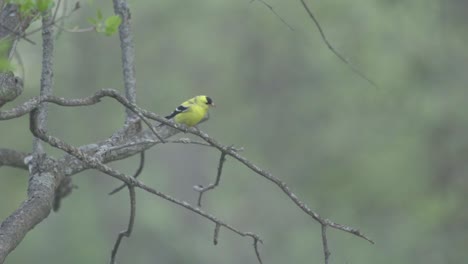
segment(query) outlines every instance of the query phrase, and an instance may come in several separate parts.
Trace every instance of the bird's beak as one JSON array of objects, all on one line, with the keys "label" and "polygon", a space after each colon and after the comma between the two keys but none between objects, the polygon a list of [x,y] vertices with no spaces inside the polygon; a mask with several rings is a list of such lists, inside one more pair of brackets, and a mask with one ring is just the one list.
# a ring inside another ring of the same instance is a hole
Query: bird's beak
[{"label": "bird's beak", "polygon": [[215,107],[217,106],[213,103],[211,103],[210,105],[211,107]]}]

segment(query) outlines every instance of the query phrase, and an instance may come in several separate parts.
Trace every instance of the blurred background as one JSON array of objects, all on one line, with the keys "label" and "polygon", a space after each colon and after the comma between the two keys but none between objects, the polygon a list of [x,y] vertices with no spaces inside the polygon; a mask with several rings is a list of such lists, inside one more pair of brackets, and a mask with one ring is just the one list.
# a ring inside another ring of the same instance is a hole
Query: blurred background
[{"label": "blurred background", "polygon": [[[358,68],[379,85],[377,89],[355,74],[329,51],[299,1],[267,0],[294,30],[290,30],[262,2],[205,0],[201,1],[161,0],[157,1],[130,1],[136,49],[138,105],[164,115],[187,98],[200,94],[210,95],[218,106],[200,128],[225,144],[245,147],[243,155],[287,183],[299,197],[318,213],[339,223],[358,228],[376,241],[375,245],[341,231],[328,230],[332,263],[465,263],[468,240],[467,181],[468,129],[467,101],[468,33],[467,2],[459,0],[399,0],[308,1],[333,45]],[[7,263],[106,263],[118,232],[126,228],[129,210],[128,194],[124,191],[111,197],[106,194],[119,184],[114,179],[93,170],[72,177],[79,188],[63,201],[62,208],[36,227],[9,257]],[[278,188],[228,157],[220,187],[204,196],[204,209],[241,230],[257,232],[265,241],[260,250],[264,263],[323,263],[323,257],[319,225],[295,206]],[[257,263],[250,241],[221,228],[218,246],[212,244],[213,224],[198,216],[140,190],[137,194],[137,215],[133,236],[124,240],[118,255],[119,263]],[[95,33],[64,33],[57,37],[54,94],[66,97],[85,97],[102,88],[123,89],[118,35],[110,37]],[[206,185],[214,180],[219,154],[216,150],[196,146],[167,144],[155,147],[147,152],[147,162],[141,178],[146,184],[196,205],[197,194],[191,187],[197,184]],[[80,108],[50,107],[49,132],[77,146],[105,138],[122,125],[125,110],[112,100],[106,99],[98,105]],[[26,171],[3,167],[0,171],[0,219],[4,219],[25,199],[28,176]],[[5,105],[7,109],[38,94],[41,55],[40,34],[32,36],[39,45],[20,43],[19,50],[25,65],[25,92],[16,102]],[[32,142],[26,117],[0,123],[0,146],[30,151]],[[88,27],[87,18],[94,17],[98,7],[107,16],[114,14],[110,1],[88,2],[65,23],[66,28]],[[136,157],[110,164],[125,173],[133,173],[139,164]],[[48,152],[59,158],[63,153],[49,147]]]}]

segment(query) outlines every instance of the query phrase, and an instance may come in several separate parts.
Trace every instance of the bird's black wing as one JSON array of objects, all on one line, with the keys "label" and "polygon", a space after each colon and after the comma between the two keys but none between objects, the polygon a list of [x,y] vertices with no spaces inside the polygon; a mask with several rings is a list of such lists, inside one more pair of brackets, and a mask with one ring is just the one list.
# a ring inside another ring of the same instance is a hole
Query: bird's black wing
[{"label": "bird's black wing", "polygon": [[164,118],[169,119],[170,119],[176,116],[177,114],[187,111],[187,109],[190,107],[186,107],[182,105],[179,106],[169,115]]}]

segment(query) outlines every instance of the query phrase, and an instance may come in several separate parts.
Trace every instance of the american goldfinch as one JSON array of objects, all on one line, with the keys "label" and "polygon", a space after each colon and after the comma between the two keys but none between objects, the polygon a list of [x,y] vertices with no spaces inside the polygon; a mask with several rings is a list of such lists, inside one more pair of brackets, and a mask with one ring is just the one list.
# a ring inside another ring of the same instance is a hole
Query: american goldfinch
[{"label": "american goldfinch", "polygon": [[200,95],[192,98],[184,102],[179,106],[169,115],[164,118],[171,120],[177,123],[187,125],[185,126],[191,127],[196,125],[202,121],[203,119],[208,117],[208,111],[209,107],[213,107],[215,106],[212,99],[209,97],[204,95]]}]

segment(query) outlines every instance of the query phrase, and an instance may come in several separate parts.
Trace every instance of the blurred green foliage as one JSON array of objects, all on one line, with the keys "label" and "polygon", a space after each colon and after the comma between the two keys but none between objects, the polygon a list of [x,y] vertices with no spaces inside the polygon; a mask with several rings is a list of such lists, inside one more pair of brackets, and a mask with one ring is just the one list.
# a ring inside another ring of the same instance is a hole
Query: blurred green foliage
[{"label": "blurred green foliage", "polygon": [[19,8],[21,16],[28,16],[40,12],[42,13],[47,11],[51,9],[55,6],[55,1],[53,0],[7,0],[6,3],[10,3],[19,5]]},{"label": "blurred green foliage", "polygon": [[[468,51],[466,2],[454,0],[392,0],[312,1],[310,5],[334,46],[380,86],[376,89],[357,76],[327,49],[299,1],[267,1],[295,30],[290,30],[260,2],[207,0],[201,1],[162,0],[158,1],[130,1],[136,49],[138,105],[161,114],[169,113],[179,102],[198,94],[210,95],[218,106],[201,128],[222,142],[245,147],[243,154],[289,184],[300,198],[325,217],[360,229],[376,241],[376,246],[342,232],[330,230],[331,263],[463,263],[466,259],[468,211],[463,207],[468,195],[466,155],[468,151],[468,116],[466,112]],[[80,187],[63,202],[61,210],[36,227],[10,256],[6,263],[34,263],[39,259],[49,263],[106,263],[118,232],[126,227],[129,205],[125,191],[111,198],[105,194],[119,183],[93,170],[74,176],[74,183]],[[204,197],[205,209],[242,230],[258,232],[265,240],[260,252],[265,263],[323,263],[319,226],[297,208],[276,187],[229,158],[219,188]],[[212,246],[213,225],[202,218],[145,193],[139,192],[136,225],[132,237],[123,241],[119,257],[120,263],[257,263],[250,241],[222,229],[218,246]],[[63,33],[57,41],[55,95],[82,98],[101,88],[122,89],[119,37],[106,38],[94,33],[76,34]],[[195,146],[179,146],[167,144],[150,149],[142,179],[157,189],[195,204],[197,196],[191,186],[214,181],[218,157],[216,151]],[[107,137],[123,123],[124,109],[107,98],[99,105],[80,108],[50,107],[49,132],[75,145],[81,145]],[[27,172],[1,167],[0,172],[0,219],[8,215],[25,199]],[[25,91],[16,104],[38,94],[41,47],[22,42],[19,50],[25,65]],[[32,145],[26,117],[0,124],[0,146],[29,151]],[[86,18],[96,15],[95,8],[85,7],[66,22],[67,27],[86,26]],[[126,173],[132,173],[138,165],[137,157],[111,164]],[[112,14],[110,2],[102,12]],[[48,148],[57,157],[63,153]]]}]

